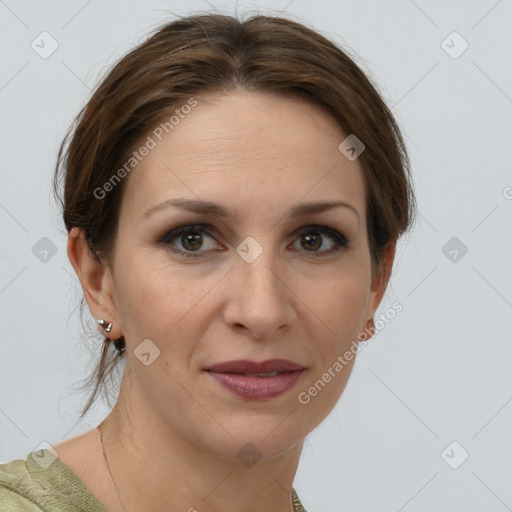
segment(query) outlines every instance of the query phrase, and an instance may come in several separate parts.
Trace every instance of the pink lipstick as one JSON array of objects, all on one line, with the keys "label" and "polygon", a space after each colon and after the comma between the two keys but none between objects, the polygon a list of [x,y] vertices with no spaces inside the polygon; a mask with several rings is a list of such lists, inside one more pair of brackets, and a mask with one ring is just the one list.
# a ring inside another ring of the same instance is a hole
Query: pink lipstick
[{"label": "pink lipstick", "polygon": [[213,379],[226,389],[239,396],[251,400],[268,400],[285,392],[294,387],[304,371],[304,367],[285,359],[272,359],[261,362],[246,360],[229,361],[216,364],[205,369]]}]

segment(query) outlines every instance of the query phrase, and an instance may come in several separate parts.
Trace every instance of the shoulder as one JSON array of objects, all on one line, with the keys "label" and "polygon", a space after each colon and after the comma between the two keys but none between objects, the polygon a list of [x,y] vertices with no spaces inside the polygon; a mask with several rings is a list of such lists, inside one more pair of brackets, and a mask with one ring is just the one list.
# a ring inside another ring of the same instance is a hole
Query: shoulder
[{"label": "shoulder", "polygon": [[43,510],[39,505],[40,501],[37,497],[44,489],[38,481],[33,479],[27,465],[27,461],[19,459],[4,464],[0,464],[0,510],[3,512],[39,512]]},{"label": "shoulder", "polygon": [[0,512],[67,512],[78,509],[90,512],[108,512],[106,508],[94,497],[76,475],[50,450],[42,449],[29,454],[25,460],[19,459],[0,465]]}]

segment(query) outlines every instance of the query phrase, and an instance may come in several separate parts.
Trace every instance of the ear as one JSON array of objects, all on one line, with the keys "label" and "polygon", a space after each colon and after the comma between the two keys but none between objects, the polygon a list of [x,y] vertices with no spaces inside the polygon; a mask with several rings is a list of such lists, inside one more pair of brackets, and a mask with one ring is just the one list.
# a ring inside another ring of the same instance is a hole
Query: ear
[{"label": "ear", "polygon": [[67,251],[69,259],[79,279],[88,305],[91,313],[94,319],[103,319],[108,323],[112,323],[112,330],[108,333],[104,332],[100,326],[97,326],[99,331],[106,336],[114,340],[124,335],[119,321],[117,321],[118,315],[115,299],[112,274],[110,268],[97,261],[93,256],[90,251],[86,241],[84,231],[77,227],[73,227],[68,235]]},{"label": "ear", "polygon": [[[387,244],[383,253],[381,265],[379,271],[372,278],[372,282],[368,299],[366,314],[361,332],[364,332],[368,327],[368,322],[373,319],[374,315],[380,304],[384,295],[392,270],[396,249],[396,240]],[[373,336],[375,326],[374,325],[371,332]],[[368,339],[372,336],[365,336],[364,339]]]}]

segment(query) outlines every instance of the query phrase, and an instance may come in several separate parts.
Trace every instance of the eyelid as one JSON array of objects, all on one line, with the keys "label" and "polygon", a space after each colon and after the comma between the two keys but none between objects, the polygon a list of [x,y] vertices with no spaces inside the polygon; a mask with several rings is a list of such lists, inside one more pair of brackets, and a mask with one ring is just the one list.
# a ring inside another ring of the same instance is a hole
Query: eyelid
[{"label": "eyelid", "polygon": [[168,226],[163,229],[163,234],[157,238],[157,245],[169,245],[171,240],[177,238],[181,234],[180,231],[186,232],[187,231],[192,231],[196,230],[202,233],[206,233],[209,237],[215,238],[215,227],[208,223],[196,223],[184,222],[186,223],[173,224]]},{"label": "eyelid", "polygon": [[[200,258],[217,249],[190,251],[174,248],[171,242],[184,233],[196,231],[209,236],[217,242],[215,232],[217,231],[215,227],[208,223],[186,223],[166,227],[164,234],[157,239],[157,244],[165,248],[169,248],[173,253],[190,258]],[[330,238],[334,243],[333,247],[327,250],[317,251],[297,250],[293,252],[309,254],[308,258],[326,258],[353,246],[350,240],[345,234],[337,229],[325,224],[306,224],[296,229],[292,234],[294,240],[303,235],[317,231],[323,237]],[[219,250],[225,250],[225,246],[223,248]]]},{"label": "eyelid", "polygon": [[337,229],[325,224],[308,224],[297,229],[294,233],[295,236],[300,236],[303,234],[314,232],[315,230],[319,232],[321,236],[330,238],[334,243],[334,247],[330,249],[321,251],[299,251],[310,255],[314,257],[327,257],[346,249],[352,247],[351,240],[342,232]]}]

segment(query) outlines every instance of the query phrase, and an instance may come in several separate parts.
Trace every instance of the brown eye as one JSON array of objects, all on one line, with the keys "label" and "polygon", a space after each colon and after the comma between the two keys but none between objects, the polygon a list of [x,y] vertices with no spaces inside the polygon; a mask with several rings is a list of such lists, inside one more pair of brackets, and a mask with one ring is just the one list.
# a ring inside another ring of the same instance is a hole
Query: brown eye
[{"label": "brown eye", "polygon": [[[220,247],[215,241],[206,226],[209,225],[189,225],[170,230],[158,241],[159,245],[167,246],[174,252],[190,257],[199,257],[208,250]],[[214,241],[205,250],[201,250],[205,244],[205,237]],[[175,247],[178,242],[182,248]]]},{"label": "brown eye", "polygon": [[202,238],[202,234],[197,232],[189,231],[188,234],[181,235],[181,241],[182,245],[186,250],[195,251],[199,249],[203,243]]},{"label": "brown eye", "polygon": [[322,244],[322,238],[320,234],[316,233],[309,233],[311,234],[303,235],[303,241],[306,241],[303,244],[304,247],[309,250],[316,250],[320,248]]},{"label": "brown eye", "polygon": [[[211,226],[207,224],[203,225],[188,225],[169,230],[165,235],[158,240],[158,244],[169,248],[175,253],[189,257],[200,257],[210,250],[220,249],[224,249],[216,242],[211,233]],[[327,226],[317,225],[302,227],[296,234],[300,247],[295,244],[295,249],[315,257],[319,257],[328,256],[348,246],[349,242],[345,236],[336,230]],[[204,247],[209,239],[211,240],[210,247]],[[330,239],[331,243],[327,243]],[[177,247],[177,244],[182,245]]]},{"label": "brown eye", "polygon": [[[327,226],[307,226],[298,231],[298,235],[300,238],[300,246],[313,256],[318,257],[326,256],[338,251],[343,248],[348,246],[349,242],[345,236],[339,232]],[[325,239],[330,239],[332,242],[331,246],[319,251],[319,249],[324,245]]]}]

